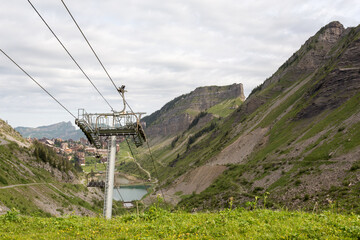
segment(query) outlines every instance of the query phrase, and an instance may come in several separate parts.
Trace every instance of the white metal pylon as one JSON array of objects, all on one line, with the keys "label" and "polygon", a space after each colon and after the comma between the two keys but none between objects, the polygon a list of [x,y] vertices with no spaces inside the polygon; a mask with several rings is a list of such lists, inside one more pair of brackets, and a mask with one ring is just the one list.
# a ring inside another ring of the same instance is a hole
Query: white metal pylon
[{"label": "white metal pylon", "polygon": [[78,117],[75,122],[83,132],[87,138],[89,142],[97,148],[101,148],[102,146],[101,137],[112,137],[108,142],[109,153],[108,154],[108,162],[106,174],[104,205],[104,209],[103,214],[106,219],[110,219],[112,215],[112,208],[115,166],[116,144],[116,136],[132,136],[135,144],[138,147],[142,145],[146,140],[146,136],[140,121],[142,113],[126,112],[125,109],[127,104],[124,97],[125,89],[124,91],[125,85],[118,89],[123,99],[124,107],[122,111],[120,112],[113,111],[112,113],[88,113],[83,109],[78,109]]},{"label": "white metal pylon", "polygon": [[112,213],[113,192],[114,186],[114,181],[115,165],[116,145],[116,136],[111,136],[111,140],[107,143],[110,145],[111,144],[109,153],[108,158],[107,174],[105,186],[104,207],[104,217],[107,219],[111,219]]}]

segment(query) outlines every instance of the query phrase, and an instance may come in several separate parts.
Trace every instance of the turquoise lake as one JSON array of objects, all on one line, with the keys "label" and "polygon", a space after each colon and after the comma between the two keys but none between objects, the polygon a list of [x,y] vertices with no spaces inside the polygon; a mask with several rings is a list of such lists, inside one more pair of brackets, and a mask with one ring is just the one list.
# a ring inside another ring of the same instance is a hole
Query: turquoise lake
[{"label": "turquoise lake", "polygon": [[147,194],[148,191],[147,190],[149,186],[123,186],[115,188],[114,187],[113,198],[114,200],[119,201],[123,201],[128,202],[136,200],[141,200],[142,197]]}]

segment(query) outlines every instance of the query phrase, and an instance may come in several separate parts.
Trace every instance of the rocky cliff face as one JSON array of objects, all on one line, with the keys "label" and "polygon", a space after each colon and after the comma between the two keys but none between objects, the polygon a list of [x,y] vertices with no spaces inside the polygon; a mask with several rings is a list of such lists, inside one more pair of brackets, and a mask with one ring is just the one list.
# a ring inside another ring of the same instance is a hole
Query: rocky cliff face
[{"label": "rocky cliff face", "polygon": [[[311,37],[302,45],[300,49],[291,56],[274,74],[252,92],[247,100],[244,104],[239,115],[240,118],[251,113],[275,96],[279,95],[295,82],[300,79],[304,79],[312,74],[316,74],[326,63],[338,57],[339,52],[334,50],[344,39],[348,38],[350,32],[354,30],[344,28],[344,27],[340,22],[334,21],[321,28],[315,35]],[[356,52],[352,53],[354,49],[348,48],[346,51],[347,58],[352,57],[354,62],[356,58]],[[256,94],[255,93],[265,89],[267,89],[266,93]],[[327,71],[332,67],[329,65]]]},{"label": "rocky cliff face", "polygon": [[330,58],[332,53],[331,50],[337,43],[338,41],[346,32],[342,24],[338,22],[331,22],[318,31],[316,34],[307,40],[303,46],[286,61],[272,77],[264,82],[264,88],[268,86],[272,83],[276,83],[282,78],[287,75],[287,81],[295,81],[299,79],[299,77],[311,73],[322,65],[326,61]]},{"label": "rocky cliff face", "polygon": [[[313,96],[309,102],[307,107],[302,110],[298,115],[298,118],[308,118],[319,114],[327,109],[335,109],[359,92],[360,88],[360,79],[359,75],[360,71],[360,39],[355,36],[360,33],[354,30],[348,33],[340,47],[346,50],[336,54],[331,55],[333,61],[330,60],[323,68],[319,70],[319,74],[327,75],[318,81],[316,85],[309,89],[306,96],[309,98]],[[332,41],[331,35],[325,38],[329,41]]]},{"label": "rocky cliff face", "polygon": [[226,86],[216,86],[200,87],[196,89],[188,94],[181,95],[162,107],[162,108],[149,116],[143,118],[143,121],[146,122],[146,134],[152,138],[157,137],[171,136],[187,129],[198,113],[207,109],[228,99],[238,98],[245,99],[242,83],[238,84],[234,84]]}]

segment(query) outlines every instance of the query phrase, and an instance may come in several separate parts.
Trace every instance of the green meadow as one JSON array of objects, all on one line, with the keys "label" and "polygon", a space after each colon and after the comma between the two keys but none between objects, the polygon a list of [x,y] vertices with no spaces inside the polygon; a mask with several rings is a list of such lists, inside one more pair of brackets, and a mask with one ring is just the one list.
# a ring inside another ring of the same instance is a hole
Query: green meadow
[{"label": "green meadow", "polygon": [[345,215],[329,211],[318,213],[312,213],[300,211],[276,211],[264,209],[247,210],[241,209],[226,209],[218,212],[188,213],[180,211],[172,212],[153,206],[144,213],[136,214],[127,214],[115,217],[110,220],[106,220],[101,217],[83,217],[75,216],[43,218],[45,217],[38,217],[22,216],[15,210],[10,211],[6,214],[0,217],[0,239],[6,239],[360,239],[360,216],[352,214]]}]

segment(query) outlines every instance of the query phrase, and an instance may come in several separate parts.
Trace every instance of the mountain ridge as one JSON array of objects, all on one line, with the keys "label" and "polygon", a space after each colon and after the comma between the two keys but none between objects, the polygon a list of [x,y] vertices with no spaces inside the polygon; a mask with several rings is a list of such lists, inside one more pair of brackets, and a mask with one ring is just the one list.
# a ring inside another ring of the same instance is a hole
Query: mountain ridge
[{"label": "mountain ridge", "polygon": [[[243,87],[242,83],[236,84],[235,83],[231,85],[221,86],[211,86],[199,87],[189,93],[177,97],[163,106],[160,110],[156,111],[152,114],[143,118],[142,121],[146,123],[146,128],[145,130],[150,137],[165,137],[174,135],[187,129],[190,124],[196,117],[199,114],[203,111],[229,99],[239,99],[239,102],[243,102],[245,99]],[[237,107],[236,103],[233,107]],[[161,122],[161,124],[157,123]]]},{"label": "mountain ridge", "polygon": [[[360,65],[360,26],[346,29],[338,22],[331,22],[322,28],[301,46],[273,75],[252,91],[249,97],[234,112],[224,119],[213,119],[211,123],[216,127],[209,129],[209,123],[196,130],[187,130],[178,134],[169,147],[165,142],[154,145],[156,157],[161,174],[162,185],[166,196],[180,208],[201,210],[223,208],[230,197],[234,198],[234,205],[242,207],[257,196],[270,193],[267,199],[270,207],[282,206],[293,209],[301,209],[328,208],[330,203],[335,201],[342,210],[360,212],[360,204],[354,204],[359,195],[360,177],[360,105],[360,81],[359,77]],[[153,196],[148,196],[149,202]]]},{"label": "mountain ridge", "polygon": [[35,128],[27,127],[16,127],[15,130],[19,132],[24,138],[36,138],[40,139],[45,137],[50,139],[55,138],[60,138],[64,140],[70,140],[68,139],[76,140],[80,140],[80,138],[85,138],[85,136],[80,129],[76,130],[75,125],[74,127],[70,121],[68,122],[62,122],[49,125],[41,126]]}]

